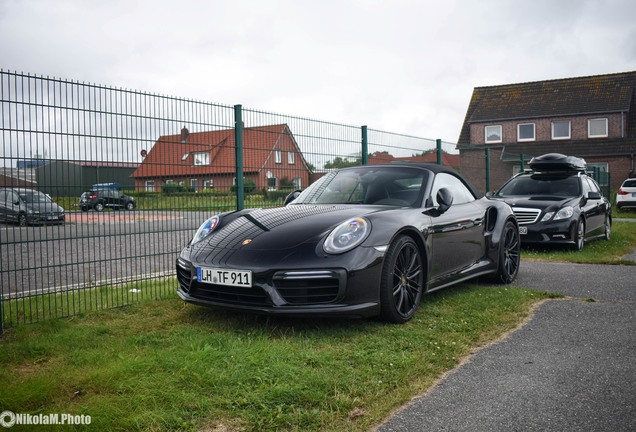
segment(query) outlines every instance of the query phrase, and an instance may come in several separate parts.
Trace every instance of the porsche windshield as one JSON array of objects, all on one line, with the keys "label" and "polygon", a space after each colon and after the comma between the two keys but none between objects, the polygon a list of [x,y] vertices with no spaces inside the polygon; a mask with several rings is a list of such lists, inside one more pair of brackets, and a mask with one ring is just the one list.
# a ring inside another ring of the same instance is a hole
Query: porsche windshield
[{"label": "porsche windshield", "polygon": [[428,172],[421,169],[402,167],[375,167],[371,165],[357,168],[346,169],[329,173],[307,188],[292,204],[365,204],[403,206],[411,206],[417,203],[420,196],[420,191]]}]

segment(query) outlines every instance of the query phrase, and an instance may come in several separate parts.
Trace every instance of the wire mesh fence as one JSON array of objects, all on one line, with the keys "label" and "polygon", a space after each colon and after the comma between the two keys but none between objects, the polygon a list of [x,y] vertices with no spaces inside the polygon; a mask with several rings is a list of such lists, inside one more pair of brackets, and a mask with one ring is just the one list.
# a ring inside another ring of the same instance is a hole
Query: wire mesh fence
[{"label": "wire mesh fence", "polygon": [[252,207],[280,206],[289,192],[306,187],[330,169],[369,163],[385,163],[401,159],[460,165],[454,144],[355,126],[272,113],[230,105],[225,105],[59,79],[0,71],[0,121],[3,152],[0,170],[0,262],[1,326],[68,316],[93,310],[127,305],[141,298],[163,298],[177,290],[174,275],[175,259],[199,226],[212,213]]}]

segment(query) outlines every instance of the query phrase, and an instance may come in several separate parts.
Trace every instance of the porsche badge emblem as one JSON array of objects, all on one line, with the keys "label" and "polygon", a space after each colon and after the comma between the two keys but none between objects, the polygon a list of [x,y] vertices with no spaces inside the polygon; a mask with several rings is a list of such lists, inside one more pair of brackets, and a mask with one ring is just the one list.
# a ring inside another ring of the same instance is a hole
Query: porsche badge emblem
[{"label": "porsche badge emblem", "polygon": [[243,239],[242,245],[246,245],[252,242],[252,240],[250,239],[245,239],[244,241]]}]

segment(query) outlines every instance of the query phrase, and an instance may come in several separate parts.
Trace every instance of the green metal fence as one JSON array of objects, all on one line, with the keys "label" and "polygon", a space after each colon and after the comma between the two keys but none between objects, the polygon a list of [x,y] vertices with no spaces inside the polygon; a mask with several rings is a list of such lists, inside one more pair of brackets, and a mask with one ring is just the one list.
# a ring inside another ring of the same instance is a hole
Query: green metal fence
[{"label": "green metal fence", "polygon": [[[0,70],[0,123],[3,152],[0,164],[0,205],[3,219],[23,211],[25,218],[0,222],[0,314],[2,327],[130,304],[141,298],[162,298],[175,291],[174,264],[177,256],[199,225],[212,213],[252,207],[279,206],[290,191],[304,188],[328,170],[349,165],[390,162],[398,157],[442,162],[455,152],[455,144],[356,126],[265,112],[236,105],[226,105]],[[55,224],[52,218],[59,216],[51,207],[30,210],[7,197],[23,189],[41,191],[64,209],[64,222]],[[115,196],[104,202],[104,210],[92,204],[80,205],[80,196],[85,192],[99,199],[96,189],[106,183],[115,183]],[[116,206],[132,201],[135,209]]]}]

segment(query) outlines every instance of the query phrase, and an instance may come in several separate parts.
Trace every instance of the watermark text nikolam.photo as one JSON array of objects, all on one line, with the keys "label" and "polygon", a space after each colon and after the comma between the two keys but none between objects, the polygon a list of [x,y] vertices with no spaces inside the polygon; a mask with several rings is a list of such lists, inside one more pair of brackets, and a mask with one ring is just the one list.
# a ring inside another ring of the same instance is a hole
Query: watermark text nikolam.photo
[{"label": "watermark text nikolam.photo", "polygon": [[9,428],[15,425],[87,425],[91,424],[91,416],[87,415],[77,415],[65,413],[63,414],[54,413],[50,414],[29,414],[15,413],[11,411],[3,411],[0,415],[0,427]]}]

